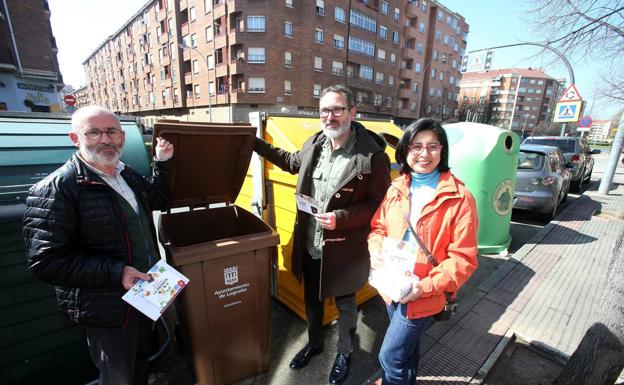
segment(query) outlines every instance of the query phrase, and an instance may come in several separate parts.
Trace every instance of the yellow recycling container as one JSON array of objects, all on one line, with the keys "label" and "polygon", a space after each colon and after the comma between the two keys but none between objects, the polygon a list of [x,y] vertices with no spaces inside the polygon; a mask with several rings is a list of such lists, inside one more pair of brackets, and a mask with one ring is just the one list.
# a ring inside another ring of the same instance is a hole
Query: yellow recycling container
[{"label": "yellow recycling container", "polygon": [[[303,287],[291,271],[291,257],[296,208],[295,195],[297,176],[284,171],[267,161],[263,161],[254,153],[247,177],[236,202],[241,207],[251,207],[254,214],[259,215],[279,233],[280,241],[278,248],[278,262],[273,271],[273,295],[302,318],[305,319],[305,309]],[[297,151],[310,136],[321,130],[319,117],[298,117],[282,115],[270,115],[259,113],[250,113],[250,122],[256,126],[265,141],[291,152]],[[394,147],[404,132],[398,127],[389,121],[357,120],[368,129],[382,136],[388,144],[386,151],[392,163],[393,177],[397,175],[399,169],[395,162]],[[325,301],[324,325],[338,318],[338,313],[333,298]],[[356,304],[361,304],[377,294],[375,289],[367,284],[356,293]]]}]

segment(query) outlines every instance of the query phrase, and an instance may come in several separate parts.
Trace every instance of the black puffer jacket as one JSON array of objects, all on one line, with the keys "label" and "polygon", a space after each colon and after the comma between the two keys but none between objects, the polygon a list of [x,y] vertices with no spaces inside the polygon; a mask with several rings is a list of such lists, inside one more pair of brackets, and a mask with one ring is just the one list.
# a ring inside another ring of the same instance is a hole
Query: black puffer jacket
[{"label": "black puffer jacket", "polygon": [[[121,284],[121,276],[124,266],[132,264],[131,244],[125,222],[125,215],[114,194],[114,190],[74,155],[63,166],[31,188],[27,198],[23,232],[26,244],[29,270],[42,280],[55,285],[58,304],[71,320],[85,325],[101,327],[123,327],[130,307],[121,299],[125,291]],[[127,165],[121,174],[147,212],[166,207],[171,162],[156,162],[152,182],[148,181]]]}]

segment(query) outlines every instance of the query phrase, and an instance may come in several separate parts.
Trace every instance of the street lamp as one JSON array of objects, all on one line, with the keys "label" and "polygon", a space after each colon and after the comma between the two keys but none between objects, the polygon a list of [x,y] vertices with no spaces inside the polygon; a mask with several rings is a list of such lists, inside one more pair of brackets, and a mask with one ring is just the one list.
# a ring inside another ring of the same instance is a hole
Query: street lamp
[{"label": "street lamp", "polygon": [[207,91],[208,97],[209,122],[212,122],[211,100],[210,89],[210,79],[209,74],[210,70],[207,59],[204,56],[197,48],[190,46],[187,45],[183,43],[179,43],[178,45],[180,49],[190,50],[194,51],[199,54],[199,55],[205,63],[206,64],[208,83]]}]

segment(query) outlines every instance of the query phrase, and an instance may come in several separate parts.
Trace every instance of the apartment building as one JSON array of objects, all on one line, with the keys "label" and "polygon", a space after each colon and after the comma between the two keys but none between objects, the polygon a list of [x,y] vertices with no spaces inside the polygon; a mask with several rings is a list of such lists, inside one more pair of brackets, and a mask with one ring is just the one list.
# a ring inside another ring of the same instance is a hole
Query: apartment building
[{"label": "apartment building", "polygon": [[[459,93],[459,63],[465,49],[468,27],[463,17],[431,1],[413,0],[153,0],[147,2],[133,17],[93,51],[84,62],[89,99],[115,111],[143,116],[189,115],[198,119],[220,121],[244,121],[251,110],[308,114],[315,114],[321,89],[332,84],[345,84],[353,89],[361,116],[382,118],[408,122],[418,117],[444,110],[450,117]],[[439,103],[442,97],[450,102]]]},{"label": "apartment building", "polygon": [[463,73],[460,83],[459,109],[460,119],[485,123],[512,130],[525,137],[536,131],[544,132],[551,125],[555,106],[564,89],[563,84],[544,73],[543,69],[523,68],[508,68],[475,72],[469,72]]},{"label": "apartment building", "polygon": [[46,0],[7,0],[0,3],[0,110],[19,111],[52,112],[59,111],[60,107],[58,92],[63,86],[63,81],[58,66],[56,42],[52,33],[50,22],[50,11]]}]

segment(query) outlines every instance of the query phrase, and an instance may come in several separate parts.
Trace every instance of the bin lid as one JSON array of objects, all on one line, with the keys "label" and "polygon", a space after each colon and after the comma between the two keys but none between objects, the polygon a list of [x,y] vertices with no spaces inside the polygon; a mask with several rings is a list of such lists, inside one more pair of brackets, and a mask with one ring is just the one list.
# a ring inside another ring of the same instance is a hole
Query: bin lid
[{"label": "bin lid", "polygon": [[239,124],[188,122],[167,120],[157,122],[154,126],[154,144],[157,137],[163,137],[174,145],[173,170],[171,184],[171,196],[170,207],[180,207],[201,205],[224,202],[229,203],[235,200],[242,187],[250,162],[256,129],[250,125],[243,123]]}]

